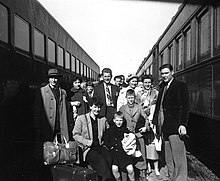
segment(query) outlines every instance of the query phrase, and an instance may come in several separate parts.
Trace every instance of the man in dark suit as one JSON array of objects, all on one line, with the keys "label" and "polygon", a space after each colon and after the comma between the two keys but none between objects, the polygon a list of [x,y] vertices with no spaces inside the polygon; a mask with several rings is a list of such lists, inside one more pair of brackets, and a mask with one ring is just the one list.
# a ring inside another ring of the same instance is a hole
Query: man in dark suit
[{"label": "man in dark suit", "polygon": [[103,104],[100,111],[100,116],[105,117],[106,117],[108,122],[111,127],[112,124],[113,116],[116,111],[117,101],[118,96],[120,91],[118,87],[110,83],[110,82],[112,78],[112,73],[111,69],[107,68],[104,68],[102,71],[101,75],[103,78],[103,79],[98,85],[94,87],[94,97],[98,97]]},{"label": "man in dark suit", "polygon": [[169,180],[176,181],[187,181],[187,166],[186,151],[184,142],[182,139],[186,134],[186,129],[188,118],[188,113],[189,101],[188,103],[189,98],[187,86],[184,82],[176,80],[173,75],[173,69],[172,65],[168,64],[163,64],[159,69],[163,80],[161,84],[160,83],[160,88],[157,102],[153,120],[153,124],[155,124],[157,128],[157,133],[162,134],[165,142],[165,158],[166,164],[168,168]]}]

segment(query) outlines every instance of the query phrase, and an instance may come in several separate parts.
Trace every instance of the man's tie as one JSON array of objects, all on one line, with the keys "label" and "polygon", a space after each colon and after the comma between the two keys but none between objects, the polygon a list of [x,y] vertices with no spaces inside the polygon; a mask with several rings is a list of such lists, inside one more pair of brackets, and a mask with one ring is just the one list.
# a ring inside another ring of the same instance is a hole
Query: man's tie
[{"label": "man's tie", "polygon": [[161,99],[160,105],[162,108],[162,104],[164,97],[164,96],[167,90],[167,85],[165,85],[163,91]]},{"label": "man's tie", "polygon": [[106,85],[106,89],[107,101],[109,104],[109,105],[113,105],[113,102],[112,97],[110,92],[109,85]]}]

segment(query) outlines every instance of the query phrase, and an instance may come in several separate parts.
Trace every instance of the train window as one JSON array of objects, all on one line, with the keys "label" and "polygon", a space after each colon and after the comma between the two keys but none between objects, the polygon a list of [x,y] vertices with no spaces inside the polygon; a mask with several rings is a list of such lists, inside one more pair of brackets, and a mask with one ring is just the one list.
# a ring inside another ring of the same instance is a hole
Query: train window
[{"label": "train window", "polygon": [[0,30],[0,40],[4,42],[8,43],[8,10],[4,6],[0,4],[0,25],[1,23]]},{"label": "train window", "polygon": [[48,39],[48,61],[54,63],[55,63],[55,57],[56,47],[55,42],[51,41],[53,40]]},{"label": "train window", "polygon": [[170,64],[173,65],[174,65],[173,51],[173,44],[171,44],[168,48],[168,59]]},{"label": "train window", "polygon": [[76,58],[73,56],[71,56],[71,70],[74,72],[76,72]]},{"label": "train window", "polygon": [[159,67],[164,64],[164,54],[162,52],[160,56]]},{"label": "train window", "polygon": [[34,54],[37,56],[44,58],[45,56],[44,49],[45,51],[45,39],[44,34],[39,31],[36,29],[34,29]]},{"label": "train window", "polygon": [[185,57],[186,65],[188,65],[188,64],[191,59],[191,29],[188,29],[185,33]]},{"label": "train window", "polygon": [[70,68],[70,64],[71,58],[70,53],[66,52],[65,53],[65,68],[69,70]]},{"label": "train window", "polygon": [[92,74],[93,70],[91,68],[90,70],[90,78],[93,79]]},{"label": "train window", "polygon": [[64,56],[64,49],[62,47],[58,46],[58,58],[57,63],[58,65],[63,67],[64,61],[63,62]]},{"label": "train window", "polygon": [[208,10],[207,12],[206,12],[199,17],[198,22],[199,34],[198,32],[199,46],[199,54],[201,55],[205,53],[208,53],[209,49],[210,51],[211,45],[211,25],[210,14]]},{"label": "train window", "polygon": [[220,49],[220,7],[219,5],[216,9],[216,15],[215,13],[216,17],[215,20],[216,24],[215,35],[216,39],[215,37],[216,43],[215,41],[216,48]]},{"label": "train window", "polygon": [[30,30],[29,23],[25,21],[25,20],[20,17],[16,15],[14,17],[14,24],[15,30],[14,28],[15,38],[15,42],[14,42],[16,47],[28,52],[29,52],[30,48]]},{"label": "train window", "polygon": [[176,43],[176,54],[177,52],[176,56],[176,60],[175,64],[176,66],[176,70],[180,70],[182,67],[182,55],[183,51],[182,50],[183,46],[182,37],[178,37],[180,38],[177,38]]},{"label": "train window", "polygon": [[90,70],[88,66],[87,69],[87,77],[90,78]]},{"label": "train window", "polygon": [[84,63],[84,75],[86,78],[87,74],[87,67]]},{"label": "train window", "polygon": [[84,68],[83,62],[80,62],[80,72],[83,77],[84,73],[83,70]]},{"label": "train window", "polygon": [[80,60],[77,59],[76,62],[76,73],[79,74],[80,74]]}]

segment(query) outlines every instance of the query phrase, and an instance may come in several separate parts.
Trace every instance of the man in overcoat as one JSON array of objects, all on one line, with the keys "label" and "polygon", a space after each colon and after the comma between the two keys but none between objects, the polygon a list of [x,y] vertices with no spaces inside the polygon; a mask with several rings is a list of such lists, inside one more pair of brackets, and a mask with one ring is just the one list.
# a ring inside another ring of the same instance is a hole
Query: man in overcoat
[{"label": "man in overcoat", "polygon": [[101,75],[103,78],[103,79],[98,85],[94,87],[94,97],[98,97],[103,104],[100,111],[100,116],[106,117],[107,120],[110,125],[111,125],[114,123],[112,122],[114,113],[116,112],[117,100],[119,93],[120,89],[115,85],[114,85],[110,82],[112,78],[112,73],[111,69],[107,68],[104,68],[102,71]]},{"label": "man in overcoat", "polygon": [[35,126],[37,131],[36,134],[36,141],[37,145],[36,150],[38,154],[34,156],[40,156],[40,159],[42,159],[43,147],[43,143],[46,141],[53,141],[56,134],[60,132],[61,133],[65,136],[66,140],[69,141],[68,126],[67,118],[66,97],[66,91],[60,88],[58,82],[59,78],[63,75],[59,74],[58,69],[49,69],[47,77],[48,77],[48,84],[42,87],[37,91],[35,99]]},{"label": "man in overcoat", "polygon": [[172,64],[163,64],[159,69],[163,80],[160,86],[158,98],[153,119],[153,124],[155,124],[157,128],[157,133],[162,135],[165,141],[165,158],[166,164],[168,168],[169,180],[176,181],[187,181],[187,166],[186,151],[184,141],[181,139],[187,134],[186,129],[188,119],[189,97],[188,91],[187,87],[185,83],[176,79],[173,75],[174,74]]}]

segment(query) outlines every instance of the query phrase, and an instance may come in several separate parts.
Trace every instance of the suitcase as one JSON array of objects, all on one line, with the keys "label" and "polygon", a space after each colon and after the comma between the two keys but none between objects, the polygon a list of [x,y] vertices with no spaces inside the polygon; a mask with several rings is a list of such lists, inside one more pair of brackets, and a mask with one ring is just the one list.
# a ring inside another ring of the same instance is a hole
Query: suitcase
[{"label": "suitcase", "polygon": [[63,165],[56,165],[52,167],[52,169],[53,181],[97,181],[98,179],[96,171],[89,169],[85,167],[78,166],[78,165],[65,164]]}]

